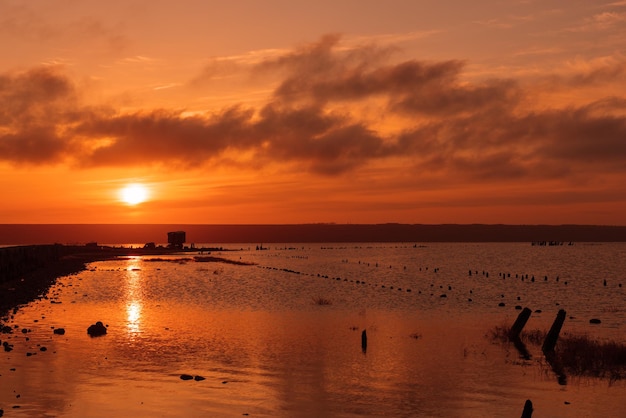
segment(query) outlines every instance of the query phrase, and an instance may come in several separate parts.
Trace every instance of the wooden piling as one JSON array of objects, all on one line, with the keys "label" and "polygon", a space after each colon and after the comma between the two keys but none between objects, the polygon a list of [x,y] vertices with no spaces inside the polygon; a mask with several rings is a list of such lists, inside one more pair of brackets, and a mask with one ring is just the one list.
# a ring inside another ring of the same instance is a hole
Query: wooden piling
[{"label": "wooden piling", "polygon": [[531,315],[532,311],[526,306],[520,313],[512,327],[510,328],[508,336],[510,340],[520,339],[518,338],[523,328],[526,324]]},{"label": "wooden piling", "polygon": [[564,322],[566,315],[566,311],[562,309],[558,311],[558,312],[555,320],[553,324],[546,337],[542,346],[542,350],[544,354],[549,353],[553,353],[559,336],[560,331]]},{"label": "wooden piling", "polygon": [[531,418],[532,416],[533,410],[533,406],[531,400],[526,400],[521,418]]},{"label": "wooden piling", "polygon": [[366,330],[364,330],[362,331],[361,340],[361,345],[363,353],[366,353],[367,347],[367,337]]}]

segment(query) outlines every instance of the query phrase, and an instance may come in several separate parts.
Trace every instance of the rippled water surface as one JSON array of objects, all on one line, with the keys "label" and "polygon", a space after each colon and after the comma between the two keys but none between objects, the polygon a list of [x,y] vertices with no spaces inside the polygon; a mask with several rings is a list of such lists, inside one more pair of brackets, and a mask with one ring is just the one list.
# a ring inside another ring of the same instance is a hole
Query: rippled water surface
[{"label": "rippled water surface", "polygon": [[[485,335],[495,326],[513,322],[523,305],[535,311],[526,327],[530,329],[548,329],[559,309],[568,311],[563,331],[626,342],[626,272],[626,244],[577,244],[572,246],[538,247],[522,244],[280,244],[258,252],[255,245],[224,245],[229,251],[210,254],[253,265],[193,261],[194,254],[131,258],[93,263],[86,272],[60,279],[47,298],[22,307],[7,323],[15,328],[13,334],[0,334],[0,339],[13,345],[13,351],[0,353],[0,406],[6,416],[94,417],[125,416],[149,417],[262,416],[306,417],[329,416],[434,416],[447,417],[520,416],[526,398],[533,401],[536,417],[623,416],[626,409],[626,383],[571,376],[563,387],[542,360],[538,347],[529,347],[534,358],[522,361],[514,348],[494,342]],[[90,338],[86,327],[100,320],[109,326],[107,336]],[[180,375],[201,376],[204,380],[181,380]],[[362,330],[367,332],[367,348],[362,350]],[[65,335],[53,335],[53,328],[64,327]],[[601,319],[599,326],[588,323],[591,318]]]}]

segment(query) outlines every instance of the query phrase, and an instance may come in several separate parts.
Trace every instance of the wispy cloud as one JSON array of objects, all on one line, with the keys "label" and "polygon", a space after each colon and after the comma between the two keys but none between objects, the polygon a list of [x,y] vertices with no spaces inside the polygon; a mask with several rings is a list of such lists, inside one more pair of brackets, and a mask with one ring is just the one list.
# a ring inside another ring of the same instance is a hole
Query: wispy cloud
[{"label": "wispy cloud", "polygon": [[52,20],[43,12],[28,3],[20,2],[11,4],[3,1],[0,5],[0,33],[15,40],[47,44],[62,41],[68,44],[78,44],[93,43],[100,46],[104,46],[109,52],[114,51],[119,52],[125,49],[130,40],[125,36],[122,24],[106,24],[96,18],[87,16],[66,21],[61,24]]},{"label": "wispy cloud", "polygon": [[558,9],[546,9],[534,13],[521,15],[512,15],[502,16],[494,18],[474,21],[473,23],[478,25],[496,29],[511,29],[524,24],[529,24],[534,22],[543,20],[547,18],[551,18],[562,13],[562,10]]},{"label": "wispy cloud", "polygon": [[591,21],[596,24],[600,28],[605,28],[622,23],[622,22],[626,21],[626,13],[606,12],[602,12],[604,13],[597,14],[592,17]]}]

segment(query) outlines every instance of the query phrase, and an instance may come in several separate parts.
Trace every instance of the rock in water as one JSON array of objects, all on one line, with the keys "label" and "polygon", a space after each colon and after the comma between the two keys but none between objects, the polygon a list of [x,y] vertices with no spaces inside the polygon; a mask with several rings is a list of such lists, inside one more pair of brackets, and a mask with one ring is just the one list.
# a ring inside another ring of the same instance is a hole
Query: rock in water
[{"label": "rock in water", "polygon": [[95,324],[93,324],[87,329],[87,333],[92,337],[94,337],[106,335],[107,331],[106,327],[105,327],[101,321],[99,321]]}]

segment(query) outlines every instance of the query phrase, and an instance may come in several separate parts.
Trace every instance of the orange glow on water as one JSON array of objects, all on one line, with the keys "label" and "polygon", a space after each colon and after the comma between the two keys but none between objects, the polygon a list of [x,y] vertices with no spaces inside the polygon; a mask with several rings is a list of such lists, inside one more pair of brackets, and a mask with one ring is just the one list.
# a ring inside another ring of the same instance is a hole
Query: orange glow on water
[{"label": "orange glow on water", "polygon": [[126,309],[126,326],[129,336],[132,337],[142,332],[142,307],[143,303],[142,288],[142,283],[143,277],[140,270],[139,257],[129,257],[125,271],[127,279],[125,285]]}]

